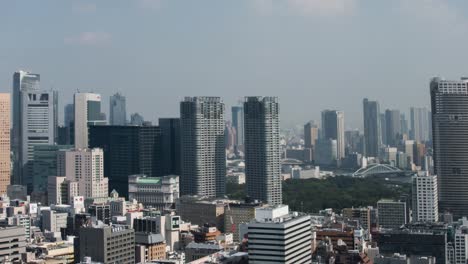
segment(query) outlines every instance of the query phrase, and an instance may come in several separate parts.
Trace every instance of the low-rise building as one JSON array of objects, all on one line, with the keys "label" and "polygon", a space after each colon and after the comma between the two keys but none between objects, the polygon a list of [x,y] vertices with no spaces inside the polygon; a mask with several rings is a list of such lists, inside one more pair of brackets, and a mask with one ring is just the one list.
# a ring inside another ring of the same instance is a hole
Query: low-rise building
[{"label": "low-rise building", "polygon": [[205,224],[211,224],[215,225],[219,230],[224,231],[224,218],[225,208],[227,204],[232,201],[227,200],[215,199],[207,199],[203,197],[195,196],[184,196],[177,200],[176,205],[176,210],[178,215],[185,221],[201,226]]},{"label": "low-rise building", "polygon": [[223,248],[222,246],[216,243],[201,243],[191,242],[186,246],[185,251],[185,258],[187,262],[190,262],[199,259],[217,252],[221,251]]},{"label": "low-rise building", "polygon": [[141,203],[146,207],[152,207],[161,210],[174,207],[175,202],[179,197],[179,177],[174,175],[159,177],[149,177],[140,173],[139,175],[132,175],[128,177],[128,192],[130,200],[134,199]]},{"label": "low-rise building", "polygon": [[162,260],[166,258],[166,244],[164,238],[161,234],[146,233],[140,232],[135,232],[135,259],[136,263],[145,263],[151,261],[158,260]]},{"label": "low-rise building", "polygon": [[25,254],[26,250],[25,232],[24,227],[18,226],[13,227],[0,227],[0,262],[4,263],[6,260],[11,261],[21,261],[21,254]]},{"label": "low-rise building", "polygon": [[381,228],[391,228],[395,229],[400,227],[406,224],[408,219],[406,203],[404,202],[388,200],[381,200],[377,202],[378,223]]}]

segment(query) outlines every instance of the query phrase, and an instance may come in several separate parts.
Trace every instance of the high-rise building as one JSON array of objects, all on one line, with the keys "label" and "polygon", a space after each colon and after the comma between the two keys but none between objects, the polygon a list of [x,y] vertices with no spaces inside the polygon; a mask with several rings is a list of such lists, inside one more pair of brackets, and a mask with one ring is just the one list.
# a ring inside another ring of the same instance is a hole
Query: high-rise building
[{"label": "high-rise building", "polygon": [[237,137],[235,128],[231,125],[232,124],[228,121],[225,125],[225,148],[228,150],[233,150],[236,145]]},{"label": "high-rise building", "polygon": [[386,145],[387,139],[387,135],[386,120],[385,113],[381,113],[379,114],[380,118],[380,122],[381,140],[382,145]]},{"label": "high-rise building", "polygon": [[57,155],[59,150],[64,150],[74,148],[70,145],[40,145],[34,146],[33,181],[33,192],[38,195],[45,195],[47,191],[48,177],[53,176],[57,176]]},{"label": "high-rise building", "polygon": [[322,139],[329,140],[327,139],[337,140],[337,160],[340,164],[341,159],[345,157],[345,148],[344,125],[344,112],[335,110],[326,110],[322,112]]},{"label": "high-rise building", "polygon": [[39,74],[35,74],[23,71],[18,71],[13,74],[13,100],[12,105],[13,109],[12,113],[13,117],[12,138],[11,146],[13,153],[13,172],[11,180],[12,184],[22,184],[22,157],[21,153],[22,137],[22,108],[23,92],[32,91],[39,91],[40,76]]},{"label": "high-rise building", "polygon": [[181,195],[198,195],[212,197],[221,197],[225,194],[226,160],[224,130],[225,126],[224,119],[224,104],[219,97],[187,97],[180,103],[181,127]]},{"label": "high-rise building", "polygon": [[32,191],[32,187],[33,183],[32,179],[33,169],[32,161],[33,155],[33,147],[36,145],[45,145],[54,144],[57,130],[57,98],[56,100],[57,93],[53,91],[41,91],[39,88],[40,76],[28,72],[20,71],[13,74],[13,140],[12,145],[14,156],[13,178],[12,183],[17,184],[28,185],[28,192]]},{"label": "high-rise building", "polygon": [[109,178],[110,190],[116,189],[122,195],[127,197],[128,193],[128,176],[135,174],[144,174],[150,177],[158,176],[162,176],[162,152],[161,143],[168,143],[166,142],[161,142],[161,131],[159,127],[155,126],[109,126],[90,126],[89,131],[89,144],[91,148],[101,148],[104,152],[104,175]]},{"label": "high-rise building", "polygon": [[380,110],[378,101],[369,101],[366,97],[363,101],[364,125],[365,149],[364,147],[365,152],[364,155],[368,157],[378,157],[380,147],[382,142],[381,137]]},{"label": "high-rise building", "polygon": [[434,78],[430,84],[432,114],[434,165],[434,172],[438,177],[439,199],[439,207],[442,212],[448,211],[452,212],[455,218],[463,216],[468,216],[468,136],[466,132],[468,129],[468,119],[464,117],[468,114],[468,79],[463,79],[460,81],[451,81]]},{"label": "high-rise building", "polygon": [[345,131],[345,137],[346,149],[345,149],[347,156],[348,154],[357,153],[363,153],[364,140],[364,136],[361,134],[359,130],[351,130],[349,131]]},{"label": "high-rise building", "polygon": [[112,226],[107,226],[85,227],[79,229],[79,243],[80,261],[89,256],[94,261],[106,264],[118,263],[127,264],[131,264],[135,263],[135,231],[128,226],[114,225]]},{"label": "high-rise building", "polygon": [[64,126],[71,126],[71,125],[74,121],[75,116],[74,115],[74,104],[66,104],[64,108]]},{"label": "high-rise building", "polygon": [[320,139],[316,141],[315,151],[314,156],[315,164],[323,166],[336,166],[337,162],[337,140],[331,139]]},{"label": "high-rise building", "polygon": [[142,126],[145,121],[144,120],[143,116],[138,113],[135,113],[131,115],[130,120],[130,125]]},{"label": "high-rise building", "polygon": [[401,130],[400,135],[408,137],[409,136],[409,132],[408,119],[407,121],[405,113],[401,113],[400,116],[400,122]]},{"label": "high-rise building", "polygon": [[10,185],[11,166],[10,165],[10,129],[11,115],[10,94],[6,93],[0,93],[0,195],[7,193],[7,186]]},{"label": "high-rise building", "polygon": [[410,138],[418,142],[425,142],[430,140],[430,130],[432,129],[430,126],[430,113],[428,109],[424,107],[422,108],[410,107],[410,113],[411,129]]},{"label": "high-rise building", "polygon": [[241,106],[233,106],[232,109],[232,127],[235,128],[236,134],[236,146],[243,146],[244,144],[244,116],[243,107]]},{"label": "high-rise building", "polygon": [[89,198],[104,197],[108,197],[108,178],[104,177],[104,157],[103,150],[98,148],[92,149],[59,150],[58,154],[57,165],[58,169],[57,169],[59,176],[65,176],[67,180],[78,182],[78,192],[79,196],[83,196]]},{"label": "high-rise building", "polygon": [[309,148],[314,149],[315,144],[319,137],[319,130],[318,126],[314,121],[310,121],[304,125],[304,144],[305,148]]},{"label": "high-rise building", "polygon": [[101,111],[101,97],[99,94],[89,93],[76,93],[74,96],[74,127],[75,147],[78,149],[83,149],[88,148],[88,127],[91,125],[101,125],[106,124],[105,116]]},{"label": "high-rise building", "polygon": [[74,104],[67,104],[64,108],[64,119],[65,137],[65,141],[64,143],[68,145],[74,145],[74,120],[75,116],[74,115]]},{"label": "high-rise building", "polygon": [[110,115],[109,124],[112,125],[126,125],[127,121],[126,116],[126,100],[125,96],[124,96],[119,93],[117,93],[110,97],[110,112],[109,110]]},{"label": "high-rise building", "polygon": [[262,201],[272,205],[282,204],[281,157],[279,131],[279,105],[277,97],[246,97],[244,104],[244,121],[245,143],[245,171],[246,177],[247,195],[253,199]]},{"label": "high-rise building", "polygon": [[248,244],[249,263],[312,263],[312,254],[311,250],[312,244],[311,217],[307,215],[302,215],[290,213],[287,205],[280,205],[282,206],[259,208],[256,209],[255,220],[247,224]]},{"label": "high-rise building", "polygon": [[437,175],[420,174],[413,176],[412,189],[412,208],[412,220],[419,222],[439,222],[438,207],[437,180]]},{"label": "high-rise building", "polygon": [[399,137],[401,134],[401,120],[400,111],[398,110],[391,110],[387,109],[385,112],[386,130],[386,137],[387,141],[385,143],[386,145],[394,147],[398,145]]},{"label": "high-rise building", "polygon": [[180,175],[180,161],[181,157],[180,146],[180,118],[159,118],[159,126],[161,130],[162,142],[161,147],[162,157],[162,175]]}]

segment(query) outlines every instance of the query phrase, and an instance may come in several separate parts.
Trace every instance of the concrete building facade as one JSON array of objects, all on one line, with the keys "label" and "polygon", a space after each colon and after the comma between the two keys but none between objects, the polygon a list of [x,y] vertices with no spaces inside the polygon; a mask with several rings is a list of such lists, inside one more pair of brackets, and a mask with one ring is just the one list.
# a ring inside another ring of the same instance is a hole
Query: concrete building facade
[{"label": "concrete building facade", "polygon": [[88,148],[88,135],[89,137],[88,127],[91,125],[99,125],[106,124],[106,120],[105,116],[101,111],[101,95],[92,93],[76,93],[74,96],[74,144],[77,149],[83,149]]},{"label": "concrete building facade", "polygon": [[135,199],[146,207],[152,207],[161,210],[168,209],[174,207],[176,199],[179,199],[179,177],[174,175],[170,176],[156,177],[148,177],[145,175],[132,175],[128,177],[129,200]]},{"label": "concrete building facade", "polygon": [[11,114],[10,93],[0,93],[0,195],[6,194],[7,190],[7,186],[10,185],[11,177],[11,167],[10,163],[11,159],[10,146],[10,130]]},{"label": "concrete building facade", "polygon": [[278,98],[274,97],[246,97],[244,105],[245,158],[246,190],[248,196],[253,199],[262,201],[271,205],[282,204],[281,160],[280,142],[279,135],[279,107]]},{"label": "concrete building facade", "polygon": [[84,257],[91,257],[93,261],[101,262],[105,264],[117,263],[126,264],[135,264],[135,234],[133,229],[130,229],[128,226],[114,225],[112,226],[84,227],[79,229],[79,236],[80,240],[79,243],[80,261],[84,259]]},{"label": "concrete building facade", "polygon": [[58,174],[61,176],[65,176],[67,180],[73,182],[73,181],[78,183],[78,195],[88,198],[104,197],[108,197],[109,194],[108,189],[108,178],[104,177],[104,170],[103,166],[104,160],[103,150],[98,148],[92,149],[85,149],[63,150],[59,151],[57,164],[58,168]]},{"label": "concrete building facade", "polygon": [[10,261],[21,261],[21,254],[26,253],[26,243],[25,232],[24,227],[18,226],[13,227],[0,227],[0,262],[5,263],[3,262]]},{"label": "concrete building facade", "polygon": [[381,200],[377,202],[378,223],[381,228],[396,229],[407,223],[408,218],[407,213],[406,203],[397,201],[387,200]]},{"label": "concrete building facade", "polygon": [[311,253],[312,243],[311,218],[307,215],[289,214],[288,206],[283,206],[260,208],[256,209],[256,214],[255,221],[248,224],[248,245],[249,263],[283,263],[287,264],[291,263],[312,263],[312,251]]},{"label": "concrete building facade", "polygon": [[438,206],[437,177],[436,175],[421,174],[413,176],[412,191],[413,198],[412,201],[413,202],[412,209],[412,221],[429,222],[439,222]]},{"label": "concrete building facade", "polygon": [[198,195],[210,197],[223,197],[225,193],[226,161],[224,130],[225,126],[224,121],[225,106],[219,97],[187,97],[180,103],[181,131],[181,195]]}]

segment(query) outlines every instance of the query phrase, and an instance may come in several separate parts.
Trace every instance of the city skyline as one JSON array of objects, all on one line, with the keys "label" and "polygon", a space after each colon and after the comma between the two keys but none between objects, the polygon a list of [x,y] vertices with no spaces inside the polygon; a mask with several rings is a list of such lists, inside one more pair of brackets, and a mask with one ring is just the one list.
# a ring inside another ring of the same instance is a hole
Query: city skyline
[{"label": "city skyline", "polygon": [[[309,1],[285,1],[291,6],[270,0],[241,1],[237,4],[207,2],[211,9],[191,2],[188,8],[180,9],[182,1],[112,1],[115,8],[126,7],[122,14],[135,19],[122,24],[110,7],[111,1],[75,1],[57,4],[47,1],[28,3],[1,3],[1,25],[14,23],[25,29],[32,19],[44,21],[47,25],[62,21],[61,25],[46,27],[23,34],[5,27],[5,36],[0,48],[8,52],[1,53],[0,78],[0,93],[11,89],[10,72],[23,69],[42,74],[42,88],[60,90],[60,108],[72,101],[72,94],[77,91],[100,93],[103,97],[103,109],[108,109],[108,97],[118,90],[127,97],[129,113],[138,112],[152,122],[161,117],[177,116],[178,108],[173,102],[181,100],[186,95],[197,96],[202,95],[221,96],[229,108],[245,95],[268,94],[279,97],[282,103],[283,123],[288,126],[319,118],[321,109],[331,108],[345,111],[347,118],[347,127],[362,127],[359,110],[362,97],[372,98],[381,102],[381,109],[398,109],[408,113],[410,107],[429,107],[427,86],[432,76],[444,76],[449,80],[465,74],[466,63],[460,50],[465,42],[466,15],[459,11],[468,4],[459,1],[421,0],[371,4],[369,8],[354,0],[335,0],[328,6],[321,0],[310,1],[317,4],[317,12],[304,7],[304,13],[296,6]],[[311,108],[306,114],[297,110],[295,104],[308,104]],[[151,9],[142,7],[143,2],[155,3]],[[188,22],[193,25],[191,33],[185,26]],[[377,13],[380,19],[368,23]],[[363,34],[375,35],[371,38],[362,38]],[[431,61],[438,61],[437,67],[433,67]],[[173,17],[181,17],[180,21],[174,21]],[[421,98],[415,104],[413,98]],[[174,26],[172,34],[168,27]],[[158,103],[151,104],[155,97]],[[449,43],[442,39],[453,39]],[[222,62],[225,67],[217,67]]]}]

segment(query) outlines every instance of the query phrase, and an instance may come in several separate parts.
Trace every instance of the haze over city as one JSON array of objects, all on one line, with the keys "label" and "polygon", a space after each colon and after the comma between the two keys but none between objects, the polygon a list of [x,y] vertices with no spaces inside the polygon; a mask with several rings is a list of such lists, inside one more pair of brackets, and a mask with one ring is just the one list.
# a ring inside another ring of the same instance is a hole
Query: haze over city
[{"label": "haze over city", "polygon": [[[245,95],[270,95],[279,97],[281,105],[281,121],[283,125],[302,124],[311,119],[319,120],[322,109],[339,109],[345,111],[346,128],[362,128],[362,97],[380,100],[382,108],[397,108],[408,113],[410,106],[430,106],[428,85],[431,77],[439,75],[453,80],[465,75],[468,64],[467,54],[463,51],[468,41],[468,2],[457,0],[424,0],[370,1],[348,0],[293,0],[181,1],[177,0],[99,1],[1,1],[0,6],[0,92],[11,92],[11,72],[22,69],[41,73],[41,89],[52,88],[60,92],[60,108],[71,101],[76,90],[99,92],[106,98],[118,90],[126,96],[129,112],[140,112],[146,119],[154,121],[163,116],[176,116],[179,111],[179,102],[184,96],[206,95],[221,96],[229,108]],[[108,109],[108,101],[103,99],[103,109]]]}]

